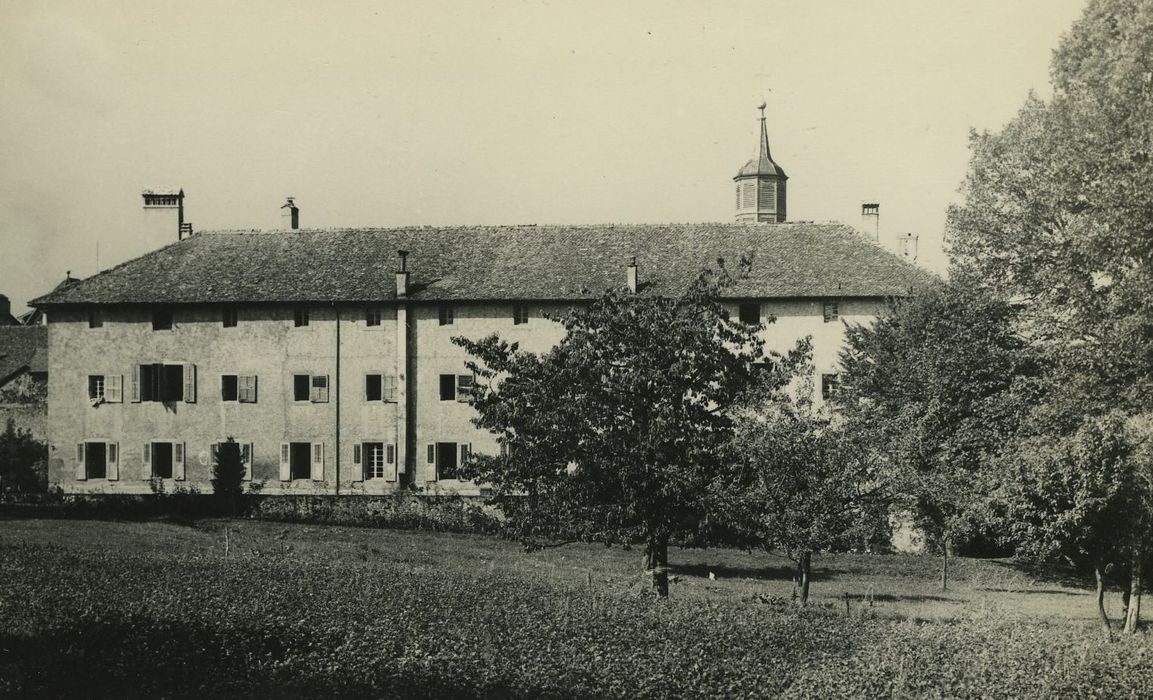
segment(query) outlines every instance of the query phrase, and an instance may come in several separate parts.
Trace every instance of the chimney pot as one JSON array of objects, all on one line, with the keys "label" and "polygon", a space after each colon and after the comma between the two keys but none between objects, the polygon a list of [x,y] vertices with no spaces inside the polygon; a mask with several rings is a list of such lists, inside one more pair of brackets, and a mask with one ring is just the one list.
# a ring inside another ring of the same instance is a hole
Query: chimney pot
[{"label": "chimney pot", "polygon": [[863,234],[874,242],[879,244],[879,203],[873,202],[866,202],[861,204],[861,224],[860,229]]},{"label": "chimney pot", "polygon": [[299,208],[295,205],[293,196],[288,196],[285,203],[281,208],[282,220],[283,228],[289,230],[295,230],[299,229]]}]

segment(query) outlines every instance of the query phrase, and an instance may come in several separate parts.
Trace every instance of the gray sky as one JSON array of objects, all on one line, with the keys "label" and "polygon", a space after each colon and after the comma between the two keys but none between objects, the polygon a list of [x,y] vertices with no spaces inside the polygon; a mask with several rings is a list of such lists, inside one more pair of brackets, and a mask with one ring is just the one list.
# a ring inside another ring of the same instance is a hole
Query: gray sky
[{"label": "gray sky", "polygon": [[861,200],[879,200],[885,233],[918,232],[925,266],[942,270],[941,235],[945,210],[966,172],[968,128],[997,129],[1013,116],[1031,88],[1047,95],[1048,62],[1060,36],[1080,14],[1084,0],[799,2],[768,0],[741,2],[301,2],[271,1],[123,2],[2,0],[0,11],[0,285],[15,307],[55,286],[68,268],[81,277],[97,271],[96,244],[104,268],[148,250],[136,230],[143,187],[175,184],[187,191],[186,217],[197,229],[278,227],[283,196],[295,195],[306,227],[477,224],[730,221],[733,217],[732,175],[756,151],[757,103],[767,98],[772,155],[789,172],[789,219],[858,222]]}]

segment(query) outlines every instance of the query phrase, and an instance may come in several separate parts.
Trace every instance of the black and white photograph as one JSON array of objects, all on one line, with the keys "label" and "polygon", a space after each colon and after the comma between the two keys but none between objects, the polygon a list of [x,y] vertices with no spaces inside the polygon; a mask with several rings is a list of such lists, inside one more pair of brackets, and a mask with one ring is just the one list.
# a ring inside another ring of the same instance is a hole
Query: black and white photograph
[{"label": "black and white photograph", "polygon": [[1153,698],[1153,605],[1141,601],[1153,574],[1153,0],[736,0],[732,2],[563,0],[251,0],[0,0],[0,698],[1037,698]]}]

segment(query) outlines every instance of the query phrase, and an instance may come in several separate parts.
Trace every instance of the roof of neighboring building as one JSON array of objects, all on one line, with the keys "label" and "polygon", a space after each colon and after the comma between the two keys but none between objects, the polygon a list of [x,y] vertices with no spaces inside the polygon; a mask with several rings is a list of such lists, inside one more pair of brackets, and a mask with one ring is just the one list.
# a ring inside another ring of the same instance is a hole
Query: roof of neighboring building
[{"label": "roof of neighboring building", "polygon": [[47,326],[5,326],[0,328],[0,385],[7,383],[10,379],[24,371],[39,372],[47,372]]},{"label": "roof of neighboring building", "polygon": [[409,298],[416,300],[582,299],[625,285],[627,261],[637,256],[641,294],[672,295],[680,293],[704,269],[717,269],[721,257],[735,282],[725,293],[730,298],[877,297],[908,294],[910,286],[937,278],[873,244],[844,224],[795,223],[756,225],[704,224],[359,229],[199,233],[32,301],[34,305],[247,302],[318,302],[394,300],[398,250],[408,250]]}]

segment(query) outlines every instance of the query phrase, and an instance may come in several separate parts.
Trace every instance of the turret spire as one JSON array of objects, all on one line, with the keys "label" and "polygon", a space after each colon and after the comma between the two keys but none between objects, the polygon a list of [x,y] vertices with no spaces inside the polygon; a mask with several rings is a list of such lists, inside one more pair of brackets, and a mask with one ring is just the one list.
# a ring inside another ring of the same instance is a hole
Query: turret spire
[{"label": "turret spire", "polygon": [[773,161],[769,145],[765,110],[768,104],[763,100],[759,106],[761,126],[759,148],[756,156],[745,164],[734,179],[737,184],[737,220],[744,222],[784,222],[786,213],[785,202],[785,182],[788,178],[783,169]]}]

